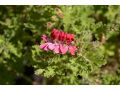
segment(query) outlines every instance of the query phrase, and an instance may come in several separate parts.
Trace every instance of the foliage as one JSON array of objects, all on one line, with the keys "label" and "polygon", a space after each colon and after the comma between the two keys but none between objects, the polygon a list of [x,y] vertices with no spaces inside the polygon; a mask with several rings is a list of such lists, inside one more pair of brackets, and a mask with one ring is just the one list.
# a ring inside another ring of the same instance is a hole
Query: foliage
[{"label": "foliage", "polygon": [[[0,6],[0,64],[0,84],[16,84],[16,77],[22,77],[33,85],[33,79],[31,79],[26,75],[23,74],[25,65],[29,67],[34,67],[34,75],[44,78],[43,82],[39,82],[39,84],[67,84],[65,85],[72,84],[120,84],[120,63],[120,44],[119,40],[120,36],[120,21],[119,23],[120,16],[119,9],[120,11],[120,6]],[[75,35],[75,43],[78,48],[78,50],[75,56],[71,56],[70,54],[63,55],[55,54],[51,52],[46,52],[40,49],[39,46],[41,42],[40,36],[44,34],[49,34],[53,28],[64,30],[65,32],[74,33]]]}]

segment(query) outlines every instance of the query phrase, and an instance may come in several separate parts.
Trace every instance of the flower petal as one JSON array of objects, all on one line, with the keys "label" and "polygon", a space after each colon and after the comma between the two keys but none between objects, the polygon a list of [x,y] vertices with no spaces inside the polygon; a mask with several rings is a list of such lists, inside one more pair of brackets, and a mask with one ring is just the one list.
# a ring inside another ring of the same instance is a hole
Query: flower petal
[{"label": "flower petal", "polygon": [[43,43],[45,44],[41,44],[40,47],[42,49],[44,49],[47,45],[47,43]]},{"label": "flower petal", "polygon": [[47,42],[48,41],[48,37],[46,35],[42,35],[41,38],[43,41]]},{"label": "flower petal", "polygon": [[40,48],[46,51],[50,50],[48,48],[48,43],[46,43],[41,45],[40,44]]},{"label": "flower petal", "polygon": [[68,50],[68,46],[65,46],[61,44],[60,46],[60,50],[62,54],[65,54]]},{"label": "flower petal", "polygon": [[76,50],[77,50],[76,46],[69,46],[69,51],[71,55],[75,55]]},{"label": "flower petal", "polygon": [[60,53],[60,49],[58,44],[56,45],[55,46],[53,50],[55,53]]},{"label": "flower petal", "polygon": [[51,50],[53,50],[55,47],[56,46],[52,43],[48,43],[48,48]]}]

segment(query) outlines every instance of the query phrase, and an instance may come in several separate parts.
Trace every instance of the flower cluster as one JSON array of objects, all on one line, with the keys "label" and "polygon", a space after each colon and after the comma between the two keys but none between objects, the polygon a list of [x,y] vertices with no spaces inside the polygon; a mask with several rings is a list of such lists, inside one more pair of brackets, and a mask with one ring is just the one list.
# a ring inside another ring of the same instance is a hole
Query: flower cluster
[{"label": "flower cluster", "polygon": [[50,51],[48,50],[55,52],[53,53],[66,54],[68,52],[70,52],[71,55],[75,55],[75,53],[77,50],[76,46],[72,45],[73,43],[71,42],[74,42],[74,34],[65,33],[65,32],[57,30],[58,29],[53,29],[51,33],[51,37],[49,39],[46,35],[42,35],[41,39],[42,37],[42,40],[46,43],[41,44],[40,47],[42,49],[46,51]]}]

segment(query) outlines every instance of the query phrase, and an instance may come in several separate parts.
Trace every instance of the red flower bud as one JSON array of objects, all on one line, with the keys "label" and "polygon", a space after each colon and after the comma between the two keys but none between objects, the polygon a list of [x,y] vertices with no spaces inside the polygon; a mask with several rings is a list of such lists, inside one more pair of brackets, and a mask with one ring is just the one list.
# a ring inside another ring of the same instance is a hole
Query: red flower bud
[{"label": "red flower bud", "polygon": [[67,34],[67,35],[66,39],[67,43],[71,43],[74,39],[74,34]]},{"label": "red flower bud", "polygon": [[61,31],[59,35],[59,40],[61,41],[65,41],[66,39],[66,33],[62,31]]},{"label": "red flower bud", "polygon": [[51,33],[51,36],[53,40],[56,39],[58,39],[59,35],[59,31],[57,29],[53,29]]}]

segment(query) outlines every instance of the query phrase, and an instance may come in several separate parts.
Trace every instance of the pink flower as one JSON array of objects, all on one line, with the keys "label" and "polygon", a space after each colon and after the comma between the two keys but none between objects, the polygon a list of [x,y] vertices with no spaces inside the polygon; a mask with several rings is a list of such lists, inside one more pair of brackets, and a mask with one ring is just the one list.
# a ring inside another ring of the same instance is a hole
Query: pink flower
[{"label": "pink flower", "polygon": [[54,53],[63,54],[67,54],[65,53],[70,52],[71,55],[75,55],[75,53],[77,50],[76,46],[72,45],[72,43],[74,40],[74,34],[68,34],[62,31],[56,30],[58,29],[53,29],[51,33],[51,37],[49,39],[46,35],[42,35],[41,39],[46,43],[41,44],[40,47],[42,49],[46,51],[53,51]]}]

